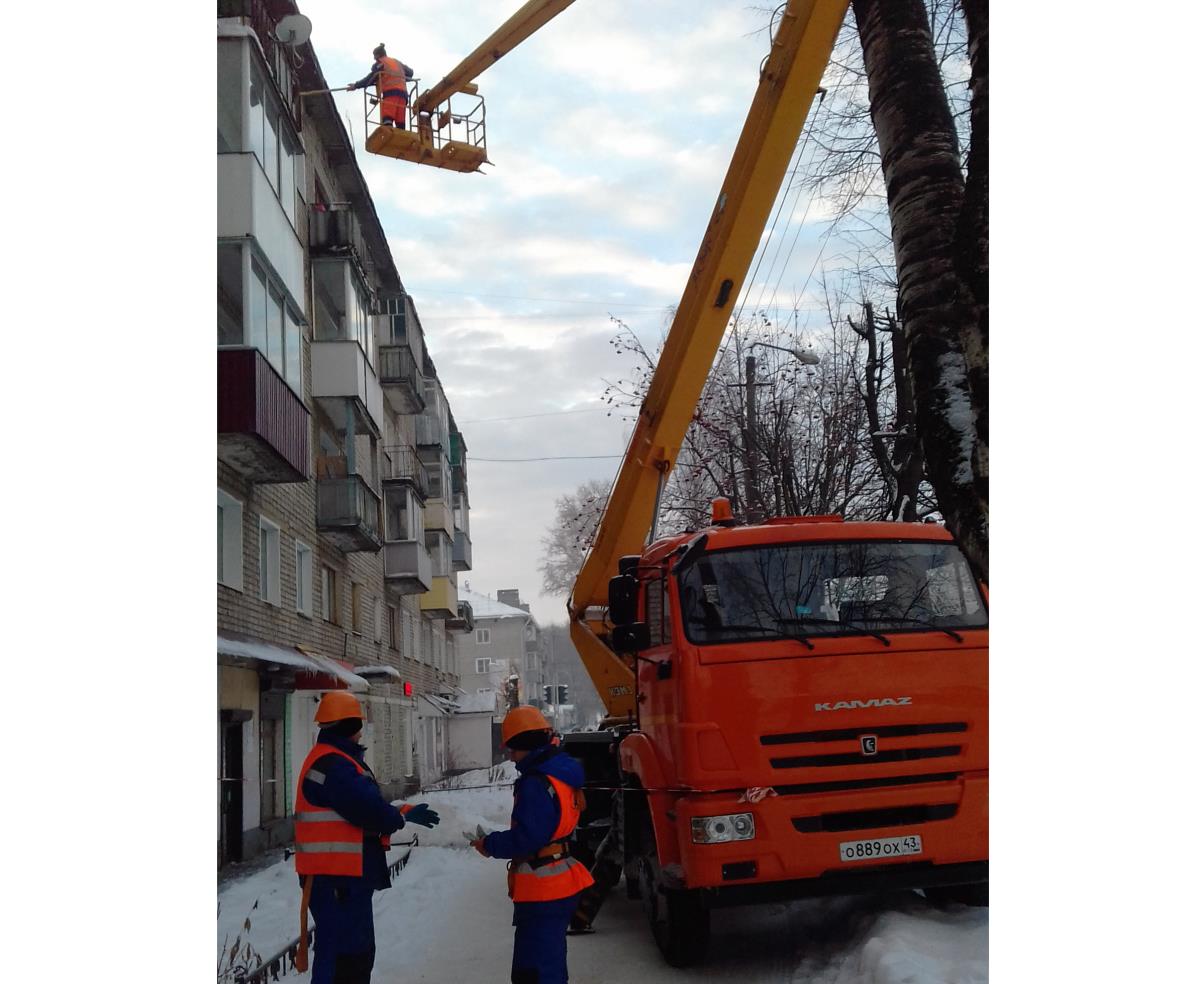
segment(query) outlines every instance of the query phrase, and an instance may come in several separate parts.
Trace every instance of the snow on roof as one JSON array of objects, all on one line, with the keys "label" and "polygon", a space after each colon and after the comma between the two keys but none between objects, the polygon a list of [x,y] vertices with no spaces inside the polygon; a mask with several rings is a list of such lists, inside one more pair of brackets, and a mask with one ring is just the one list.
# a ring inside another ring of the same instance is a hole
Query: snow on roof
[{"label": "snow on roof", "polygon": [[458,597],[460,601],[468,601],[471,605],[474,619],[502,618],[519,617],[532,620],[533,616],[528,612],[518,608],[504,604],[485,595],[460,587],[458,591]]},{"label": "snow on roof", "polygon": [[496,697],[496,691],[491,689],[484,689],[474,694],[467,694],[459,699],[459,705],[457,713],[461,714],[474,713],[496,713],[497,702]]},{"label": "snow on roof", "polygon": [[308,673],[328,674],[341,681],[352,691],[364,692],[369,689],[368,681],[342,666],[333,660],[315,653],[301,651],[294,647],[287,647],[248,638],[226,636],[219,633],[217,649],[219,655],[290,667]]},{"label": "snow on roof", "polygon": [[440,713],[447,716],[454,712],[458,705],[458,700],[436,693],[421,693],[419,696],[425,700]]},{"label": "snow on roof", "polygon": [[402,674],[393,666],[381,664],[369,664],[354,667],[354,672],[365,677],[383,677],[398,680],[403,680]]}]

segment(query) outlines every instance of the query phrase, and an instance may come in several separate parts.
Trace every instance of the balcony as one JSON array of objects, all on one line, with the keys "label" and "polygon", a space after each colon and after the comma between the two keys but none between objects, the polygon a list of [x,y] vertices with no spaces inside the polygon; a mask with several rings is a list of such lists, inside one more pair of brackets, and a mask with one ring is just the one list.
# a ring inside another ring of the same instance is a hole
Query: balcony
[{"label": "balcony", "polygon": [[469,602],[459,600],[458,605],[457,617],[452,619],[447,620],[445,628],[453,630],[468,633],[473,632],[475,626],[472,607]]},{"label": "balcony", "polygon": [[309,246],[311,255],[315,257],[341,257],[352,256],[357,260],[366,255],[358,222],[352,210],[347,206],[312,205],[309,211]]},{"label": "balcony", "polygon": [[373,492],[362,477],[356,474],[342,477],[317,477],[317,529],[335,542],[345,552],[378,552],[382,546],[379,497]]},{"label": "balcony", "polygon": [[302,311],[305,287],[304,250],[268,179],[253,153],[218,153],[217,235],[219,239],[253,239],[289,294],[294,305]]},{"label": "balcony", "polygon": [[427,406],[426,412],[417,417],[416,422],[417,443],[419,447],[435,449],[443,453],[448,450],[448,429],[444,420],[434,413],[430,413]]},{"label": "balcony", "polygon": [[309,411],[257,348],[218,349],[218,457],[254,483],[291,483],[307,481],[309,459]]},{"label": "balcony", "polygon": [[312,368],[312,395],[331,418],[339,423],[345,419],[345,400],[351,401],[357,427],[378,437],[383,424],[383,396],[381,387],[374,371],[357,341],[337,339],[313,341],[310,348]]},{"label": "balcony", "polygon": [[428,471],[424,463],[420,461],[414,449],[404,446],[383,446],[383,472],[382,476],[384,483],[394,482],[410,486],[424,502],[429,496],[429,482]]},{"label": "balcony", "polygon": [[432,564],[430,556],[423,543],[415,541],[384,542],[383,549],[383,568],[386,587],[396,595],[422,594],[429,591],[433,587]]},{"label": "balcony", "polygon": [[418,370],[416,361],[408,344],[381,345],[378,350],[379,380],[390,405],[396,413],[405,415],[418,414],[425,408],[423,379]]},{"label": "balcony", "polygon": [[434,575],[431,590],[421,595],[420,606],[422,613],[436,619],[454,619],[458,617],[458,604],[457,589],[451,577]]},{"label": "balcony", "polygon": [[457,530],[454,535],[453,553],[452,558],[454,570],[459,572],[471,570],[472,564],[472,545],[468,534],[462,530]]},{"label": "balcony", "polygon": [[454,537],[455,529],[452,511],[448,504],[441,498],[431,498],[425,503],[424,512],[424,526],[427,531],[442,531],[450,537]]}]

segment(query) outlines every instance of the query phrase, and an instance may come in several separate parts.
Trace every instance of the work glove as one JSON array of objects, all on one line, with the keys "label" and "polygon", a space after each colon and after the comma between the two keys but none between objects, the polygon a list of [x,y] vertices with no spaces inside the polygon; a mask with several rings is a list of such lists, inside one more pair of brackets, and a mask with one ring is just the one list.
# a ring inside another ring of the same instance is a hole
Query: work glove
[{"label": "work glove", "polygon": [[482,856],[486,858],[490,856],[485,847],[483,838],[479,838],[471,842],[471,846]]},{"label": "work glove", "polygon": [[432,828],[440,823],[440,816],[425,803],[420,803],[401,810],[406,822]]}]

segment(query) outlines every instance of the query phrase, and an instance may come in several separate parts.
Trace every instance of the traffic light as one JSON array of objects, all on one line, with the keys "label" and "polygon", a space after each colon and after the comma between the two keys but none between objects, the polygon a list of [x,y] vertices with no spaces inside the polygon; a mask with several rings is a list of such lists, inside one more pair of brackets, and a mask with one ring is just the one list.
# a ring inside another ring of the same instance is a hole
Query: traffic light
[{"label": "traffic light", "polygon": [[543,700],[544,704],[549,705],[553,702],[552,691],[551,685],[543,685]]},{"label": "traffic light", "polygon": [[558,685],[558,704],[564,704],[568,703],[568,689],[567,685]]}]

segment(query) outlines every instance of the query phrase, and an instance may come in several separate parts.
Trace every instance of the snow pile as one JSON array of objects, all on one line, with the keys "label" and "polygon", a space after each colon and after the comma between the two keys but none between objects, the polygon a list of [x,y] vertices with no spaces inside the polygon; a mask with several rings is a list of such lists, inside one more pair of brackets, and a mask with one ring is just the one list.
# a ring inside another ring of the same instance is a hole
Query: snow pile
[{"label": "snow pile", "polygon": [[987,984],[988,909],[954,906],[944,911],[929,907],[913,897],[912,901],[895,910],[866,913],[852,921],[853,931],[850,940],[839,940],[831,952],[813,955],[800,950],[804,956],[793,978],[793,984],[961,984]]}]

